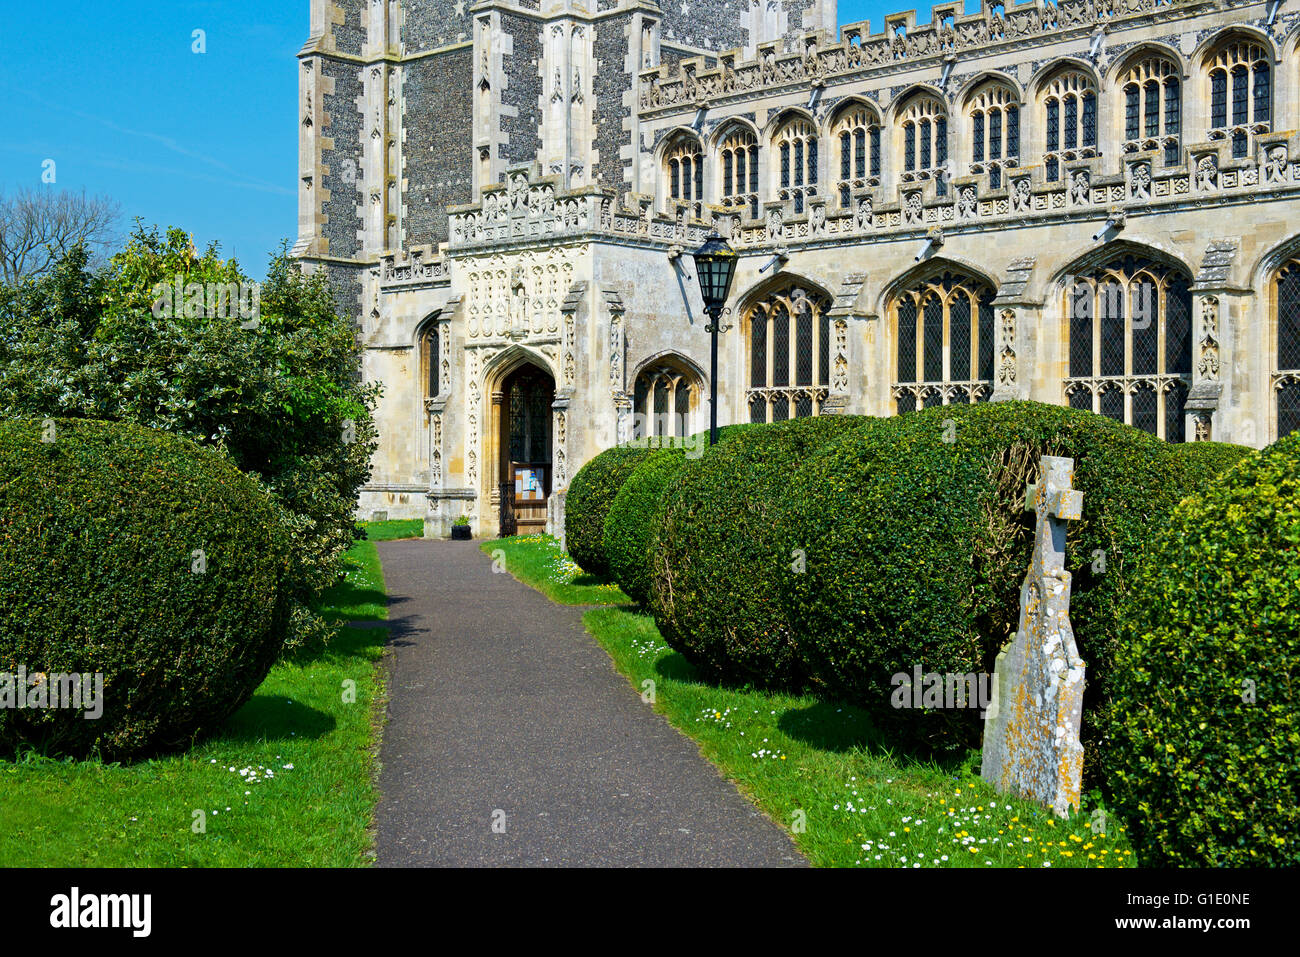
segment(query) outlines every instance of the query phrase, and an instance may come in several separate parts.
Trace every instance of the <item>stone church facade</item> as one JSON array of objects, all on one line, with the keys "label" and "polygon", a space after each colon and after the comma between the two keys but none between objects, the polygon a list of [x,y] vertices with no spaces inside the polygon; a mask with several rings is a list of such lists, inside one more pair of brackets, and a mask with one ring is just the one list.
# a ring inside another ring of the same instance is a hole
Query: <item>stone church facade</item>
[{"label": "stone church facade", "polygon": [[482,535],[559,528],[567,482],[599,450],[642,435],[688,436],[708,426],[708,339],[690,253],[716,228],[740,254],[718,364],[720,424],[842,413],[892,415],[931,405],[1024,398],[1094,410],[1173,441],[1220,440],[1261,446],[1300,426],[1300,19],[1294,0],[1051,0],[935,6],[927,24],[908,12],[837,28],[835,0],[312,0],[311,38],[300,53],[300,260],[328,272],[342,310],[355,315],[365,348],[364,376],[385,386],[377,414],[381,441],[360,516],[425,517],[427,535],[442,536],[461,515]]}]

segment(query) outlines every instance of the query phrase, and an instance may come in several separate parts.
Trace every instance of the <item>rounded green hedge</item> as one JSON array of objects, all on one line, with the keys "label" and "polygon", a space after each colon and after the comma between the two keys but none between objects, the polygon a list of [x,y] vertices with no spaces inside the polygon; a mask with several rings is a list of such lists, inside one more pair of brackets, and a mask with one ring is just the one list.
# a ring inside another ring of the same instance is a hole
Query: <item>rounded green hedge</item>
[{"label": "rounded green hedge", "polygon": [[287,622],[290,552],[281,514],[261,488],[220,454],[182,438],[133,425],[79,420],[54,420],[52,433],[41,420],[0,421],[0,696],[17,694],[6,674],[102,675],[102,716],[88,721],[83,709],[0,709],[0,751],[10,753],[26,745],[55,754],[120,758],[187,745],[197,734],[214,728],[249,699],[279,655]]},{"label": "rounded green hedge", "polygon": [[1168,866],[1294,866],[1300,863],[1300,435],[1291,435],[1230,470],[1206,491],[1183,502],[1143,563],[1125,607],[1128,637],[1117,660],[1107,769],[1118,811],[1129,821],[1131,835],[1144,864]]},{"label": "rounded green hedge", "polygon": [[1084,491],[1083,520],[1070,523],[1066,562],[1073,575],[1072,620],[1081,655],[1088,664],[1084,733],[1089,783],[1098,785],[1096,754],[1105,747],[1104,728],[1097,718],[1107,698],[1121,622],[1119,604],[1151,537],[1185,495],[1194,491],[1234,454],[1220,447],[1215,454],[1188,453],[1138,430],[1086,412],[1041,403],[1011,402],[931,408],[898,418],[895,435],[845,436],[803,467],[791,482],[780,521],[807,551],[808,573],[782,579],[781,607],[772,620],[798,623],[794,641],[814,683],[869,710],[897,739],[941,750],[978,746],[982,729],[979,709],[898,710],[892,706],[893,676],[902,673],[991,673],[997,652],[1018,626],[1019,594],[1032,552],[1033,515],[1024,511],[1025,491],[1043,454],[1075,459],[1075,487]]},{"label": "rounded green hedge", "polygon": [[786,546],[774,517],[785,498],[791,476],[800,463],[837,435],[862,426],[863,419],[846,416],[823,416],[750,427],[684,470],[672,486],[655,523],[650,607],[666,643],[680,651],[710,679],[775,687],[800,685],[802,678],[789,636],[790,624],[780,618],[776,604],[777,582],[792,571],[799,559]]},{"label": "rounded green hedge", "polygon": [[627,445],[613,447],[600,453],[584,464],[570,482],[565,500],[565,547],[575,563],[590,574],[607,577],[610,571],[604,552],[604,526],[609,509],[627,477],[652,452],[648,447]]},{"label": "rounded green hedge", "polygon": [[[690,460],[708,453],[708,432],[701,432],[687,439],[652,437],[639,439],[601,452],[582,467],[570,482],[565,502],[565,544],[571,558],[586,572],[606,579],[612,571],[604,553],[605,523],[614,499],[630,475],[652,453],[679,447]],[[748,423],[719,428],[719,445],[751,428]]]},{"label": "rounded green hedge", "polygon": [[650,599],[651,577],[651,546],[657,521],[662,511],[664,494],[688,463],[685,450],[678,448],[666,448],[654,451],[633,470],[615,497],[606,519],[603,542],[606,559],[612,576],[623,592],[639,604],[646,605]]}]

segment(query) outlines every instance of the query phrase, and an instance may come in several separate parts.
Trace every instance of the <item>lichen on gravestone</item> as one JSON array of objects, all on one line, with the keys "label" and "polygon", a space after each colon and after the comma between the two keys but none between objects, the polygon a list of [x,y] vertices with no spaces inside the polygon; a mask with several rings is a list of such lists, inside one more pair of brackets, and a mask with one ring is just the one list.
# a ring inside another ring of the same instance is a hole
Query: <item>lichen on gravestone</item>
[{"label": "lichen on gravestone", "polygon": [[1082,493],[1072,488],[1073,459],[1044,456],[1041,461],[1042,481],[1028,486],[1026,508],[1037,512],[1035,543],[1029,573],[1022,587],[1019,629],[996,659],[992,700],[985,718],[981,777],[1000,792],[1039,802],[1061,816],[1079,807],[1083,750],[1080,735],[1085,666],[1078,653],[1069,616],[1071,577],[1064,567],[1067,522],[1081,517]]}]

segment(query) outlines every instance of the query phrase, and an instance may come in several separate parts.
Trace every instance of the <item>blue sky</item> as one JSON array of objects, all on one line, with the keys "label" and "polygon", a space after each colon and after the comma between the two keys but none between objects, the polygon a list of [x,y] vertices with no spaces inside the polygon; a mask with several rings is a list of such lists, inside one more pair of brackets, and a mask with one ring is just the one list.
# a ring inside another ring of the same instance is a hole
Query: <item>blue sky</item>
[{"label": "blue sky", "polygon": [[[0,0],[0,190],[40,186],[44,161],[53,160],[58,187],[107,195],[121,203],[127,228],[136,216],[147,224],[183,226],[201,247],[217,239],[225,256],[235,256],[251,276],[263,277],[268,256],[296,234],[297,212],[297,52],[308,37],[308,0],[218,0],[162,3],[139,0],[49,0],[39,3]],[[869,18],[878,30],[884,14],[907,7],[870,0],[845,0],[838,9],[841,24]],[[193,53],[193,31],[205,30],[206,54]]]}]

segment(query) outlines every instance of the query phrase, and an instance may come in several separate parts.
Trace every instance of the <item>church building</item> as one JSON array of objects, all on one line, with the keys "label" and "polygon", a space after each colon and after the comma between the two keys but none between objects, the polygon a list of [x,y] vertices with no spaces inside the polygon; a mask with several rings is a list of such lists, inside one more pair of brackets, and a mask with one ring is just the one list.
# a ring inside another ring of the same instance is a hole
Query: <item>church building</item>
[{"label": "church building", "polygon": [[690,436],[709,425],[709,337],[691,254],[715,229],[740,255],[721,337],[717,387],[719,424],[830,414],[900,415],[925,406],[1022,398],[1092,410],[1174,442],[1218,440],[1260,447],[1300,427],[1300,2],[1296,0],[1035,0],[936,5],[923,23],[912,10],[840,27],[835,0],[311,0],[311,36],[300,53],[299,260],[328,273],[341,310],[355,317],[365,351],[363,378],[384,384],[376,419],[381,441],[358,517],[425,518],[426,536],[444,536],[462,515],[479,535],[561,529],[565,489],[578,468],[604,448],[645,435]]}]

